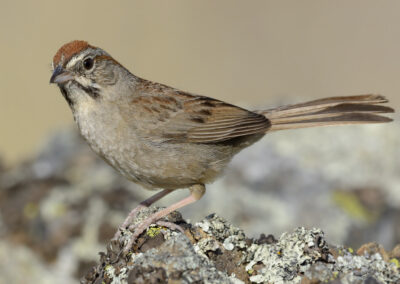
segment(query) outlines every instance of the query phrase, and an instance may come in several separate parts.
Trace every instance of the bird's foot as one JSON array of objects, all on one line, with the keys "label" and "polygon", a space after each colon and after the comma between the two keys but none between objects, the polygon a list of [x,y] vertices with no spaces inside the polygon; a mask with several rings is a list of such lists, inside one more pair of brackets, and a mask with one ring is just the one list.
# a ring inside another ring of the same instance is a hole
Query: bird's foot
[{"label": "bird's foot", "polygon": [[124,221],[115,234],[113,238],[113,240],[117,240],[120,236],[122,231],[126,230],[128,226],[132,223],[132,220],[134,220],[136,216],[142,209],[147,208],[160,199],[173,191],[174,190],[166,189],[162,190],[162,191],[155,194],[149,198],[143,201],[135,208],[131,211]]},{"label": "bird's foot", "polygon": [[[129,238],[128,243],[124,246],[123,252],[126,253],[130,250],[132,246],[137,239],[151,224],[155,223],[172,212],[176,210],[194,202],[200,199],[205,192],[205,188],[203,184],[197,184],[190,187],[191,195],[173,204],[168,207],[157,212],[151,215],[142,221],[137,225],[133,227],[135,230]],[[157,200],[164,196],[170,192],[170,190],[165,190],[155,195],[141,204],[147,207],[155,200]],[[124,230],[126,222],[128,225],[133,218],[143,207],[138,206],[138,207],[131,211],[131,212],[125,221],[122,230]],[[160,224],[166,225],[173,230],[179,229],[177,225],[166,222],[160,223]],[[117,238],[121,235],[121,230],[119,230],[116,235]],[[181,227],[179,231],[184,231]],[[129,229],[132,228],[130,225]]]},{"label": "bird's foot", "polygon": [[142,209],[147,208],[147,206],[141,204],[139,205],[131,211],[124,221],[123,223],[118,229],[114,235],[112,239],[113,240],[118,240],[118,239],[121,235],[122,232],[128,228],[131,223],[131,222]]},{"label": "bird's foot", "polygon": [[131,236],[130,235],[128,241],[124,247],[123,252],[125,254],[129,252],[133,245],[141,234],[147,230],[152,224],[155,224],[159,226],[168,228],[171,230],[176,230],[182,232],[180,233],[184,233],[184,229],[180,226],[174,223],[165,221],[158,220],[159,217],[155,214],[154,214],[141,222],[141,223],[134,225],[129,226],[128,230],[133,231],[133,232]]}]

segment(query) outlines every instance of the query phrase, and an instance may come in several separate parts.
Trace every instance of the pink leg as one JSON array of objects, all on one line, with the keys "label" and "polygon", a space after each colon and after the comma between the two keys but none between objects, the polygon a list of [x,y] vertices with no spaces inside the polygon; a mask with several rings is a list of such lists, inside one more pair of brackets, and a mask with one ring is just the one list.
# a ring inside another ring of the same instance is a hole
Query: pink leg
[{"label": "pink leg", "polygon": [[128,252],[137,238],[153,223],[154,223],[161,218],[176,210],[194,202],[200,199],[204,195],[205,191],[205,186],[202,184],[197,184],[190,187],[191,195],[176,203],[152,215],[147,218],[137,226],[135,230],[124,249],[124,252]]},{"label": "pink leg", "polygon": [[131,222],[138,212],[144,208],[146,208],[150,206],[154,203],[173,191],[174,190],[166,189],[155,194],[149,198],[143,201],[135,208],[131,211],[115,234],[113,238],[113,239],[117,240],[121,233],[121,230],[125,229]]}]

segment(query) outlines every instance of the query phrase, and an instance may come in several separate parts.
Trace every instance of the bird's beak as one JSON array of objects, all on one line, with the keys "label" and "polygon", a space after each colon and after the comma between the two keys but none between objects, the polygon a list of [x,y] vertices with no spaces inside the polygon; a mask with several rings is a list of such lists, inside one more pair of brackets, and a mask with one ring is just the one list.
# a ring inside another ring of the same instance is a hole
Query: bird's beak
[{"label": "bird's beak", "polygon": [[74,78],[70,72],[64,70],[62,66],[60,65],[58,65],[54,70],[52,75],[50,79],[50,83],[61,84],[71,80]]}]

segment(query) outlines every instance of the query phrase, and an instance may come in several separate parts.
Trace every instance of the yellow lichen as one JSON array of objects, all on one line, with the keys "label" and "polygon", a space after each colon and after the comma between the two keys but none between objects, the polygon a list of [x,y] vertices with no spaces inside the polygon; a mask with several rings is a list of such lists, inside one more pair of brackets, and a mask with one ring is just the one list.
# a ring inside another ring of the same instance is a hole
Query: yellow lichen
[{"label": "yellow lichen", "polygon": [[396,258],[392,258],[392,260],[391,258],[389,262],[393,263],[397,266],[396,267],[400,268],[400,263],[398,259]]},{"label": "yellow lichen", "polygon": [[150,237],[152,238],[158,235],[159,234],[161,229],[158,227],[151,227],[148,229],[146,234]]}]

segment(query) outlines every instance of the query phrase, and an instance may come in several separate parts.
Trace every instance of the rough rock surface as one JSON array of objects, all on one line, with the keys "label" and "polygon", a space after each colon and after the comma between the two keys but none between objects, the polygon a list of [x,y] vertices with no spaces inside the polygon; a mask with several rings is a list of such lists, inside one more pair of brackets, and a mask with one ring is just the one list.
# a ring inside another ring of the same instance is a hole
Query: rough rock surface
[{"label": "rough rock surface", "polygon": [[[193,225],[185,223],[178,218],[167,220],[180,223],[185,229],[185,234],[157,226],[149,228],[131,249],[127,255],[120,252],[132,232],[124,231],[120,238],[108,245],[107,252],[101,254],[100,263],[96,266],[82,279],[80,283],[236,283],[343,283],[364,283],[373,279],[376,283],[400,283],[400,269],[398,259],[393,255],[395,251],[388,254],[381,246],[374,244],[365,245],[356,254],[350,249],[339,246],[328,245],[321,229],[307,229],[300,227],[291,232],[282,234],[278,239],[263,235],[258,239],[248,239],[242,230],[233,226],[223,219],[214,214]],[[153,207],[149,213],[154,212]]]}]

